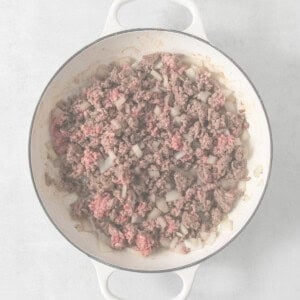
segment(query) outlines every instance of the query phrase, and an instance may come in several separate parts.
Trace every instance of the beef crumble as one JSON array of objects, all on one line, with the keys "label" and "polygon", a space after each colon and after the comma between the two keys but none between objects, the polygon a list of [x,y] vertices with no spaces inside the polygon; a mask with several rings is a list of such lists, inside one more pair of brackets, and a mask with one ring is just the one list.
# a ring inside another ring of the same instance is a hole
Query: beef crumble
[{"label": "beef crumble", "polygon": [[203,233],[212,231],[232,209],[241,194],[237,187],[239,180],[246,180],[247,174],[246,151],[239,138],[248,125],[243,112],[226,110],[226,98],[218,81],[211,78],[210,72],[185,64],[182,55],[165,53],[154,53],[131,65],[109,64],[107,75],[101,78],[93,77],[91,85],[83,89],[80,94],[59,103],[51,112],[50,127],[53,149],[59,155],[61,183],[65,190],[78,193],[78,200],[71,206],[73,216],[77,218],[91,218],[96,227],[109,237],[113,248],[118,249],[132,247],[146,256],[161,246],[176,249],[183,253],[190,251],[187,241],[191,239],[202,239]]}]

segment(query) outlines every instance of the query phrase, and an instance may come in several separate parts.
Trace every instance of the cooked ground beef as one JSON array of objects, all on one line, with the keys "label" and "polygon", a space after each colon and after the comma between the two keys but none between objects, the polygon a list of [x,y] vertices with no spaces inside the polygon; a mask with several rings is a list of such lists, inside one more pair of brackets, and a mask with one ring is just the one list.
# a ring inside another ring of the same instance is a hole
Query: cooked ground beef
[{"label": "cooked ground beef", "polygon": [[[106,78],[94,78],[91,85],[83,89],[81,93],[65,101],[61,101],[51,113],[50,129],[53,147],[60,159],[61,185],[68,191],[75,191],[78,195],[78,199],[72,206],[72,216],[79,218],[91,218],[97,228],[105,233],[111,239],[111,247],[118,249],[133,247],[144,255],[148,255],[162,244],[175,246],[183,253],[190,251],[183,242],[191,238],[200,238],[202,232],[209,232],[221,222],[225,214],[231,211],[241,193],[236,187],[238,182],[247,178],[247,164],[245,150],[239,138],[248,125],[242,112],[230,112],[225,109],[226,100],[221,86],[216,80],[212,80],[209,72],[185,64],[182,55],[163,53],[156,53],[144,57],[141,61],[130,65],[110,64]],[[229,186],[223,183],[227,180],[236,183]]]}]

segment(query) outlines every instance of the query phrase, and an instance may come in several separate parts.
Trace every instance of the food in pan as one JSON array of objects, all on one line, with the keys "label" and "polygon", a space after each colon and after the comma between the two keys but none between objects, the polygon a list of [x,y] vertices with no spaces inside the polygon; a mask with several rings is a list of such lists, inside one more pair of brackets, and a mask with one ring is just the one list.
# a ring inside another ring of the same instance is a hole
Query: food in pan
[{"label": "food in pan", "polygon": [[242,140],[247,134],[248,125],[243,111],[238,109],[233,97],[207,68],[191,65],[183,55],[167,53],[155,53],[144,57],[139,61],[125,64],[113,63],[108,66],[106,73],[92,77],[89,85],[83,88],[79,94],[59,102],[51,112],[50,121],[50,131],[53,148],[58,156],[61,188],[77,194],[78,200],[71,205],[71,212],[75,218],[90,220],[96,228],[109,238],[111,247],[115,249],[133,248],[146,256],[162,247],[182,253],[186,253],[195,248],[215,232],[217,227],[227,216],[244,192],[238,187],[247,180],[247,149]]}]

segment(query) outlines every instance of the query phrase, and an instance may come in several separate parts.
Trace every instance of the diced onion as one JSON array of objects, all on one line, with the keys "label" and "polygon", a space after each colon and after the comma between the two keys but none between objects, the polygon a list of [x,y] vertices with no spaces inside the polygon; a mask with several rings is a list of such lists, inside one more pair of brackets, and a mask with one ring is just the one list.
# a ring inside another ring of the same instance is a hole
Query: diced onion
[{"label": "diced onion", "polygon": [[195,68],[191,67],[187,69],[186,68],[185,72],[188,78],[192,80],[195,80],[196,76],[196,73]]},{"label": "diced onion", "polygon": [[177,106],[173,106],[175,107],[172,107],[170,112],[172,117],[175,117],[180,115],[180,111],[178,107]]},{"label": "diced onion", "polygon": [[155,207],[154,207],[150,213],[148,214],[147,219],[150,220],[156,219],[159,215],[160,217],[161,212],[160,210]]},{"label": "diced onion", "polygon": [[248,130],[244,130],[244,131],[241,136],[241,140],[244,142],[248,141],[250,137],[249,132]]},{"label": "diced onion", "polygon": [[209,155],[207,161],[208,164],[215,164],[217,160],[217,157],[212,155]]},{"label": "diced onion", "polygon": [[111,124],[115,129],[119,129],[121,126],[118,121],[117,122],[114,118],[111,122]]},{"label": "diced onion", "polygon": [[175,237],[175,239],[174,237],[170,243],[170,249],[173,250],[175,249],[177,245],[179,240],[178,237]]},{"label": "diced onion", "polygon": [[182,158],[185,154],[184,152],[178,152],[176,153],[175,153],[174,157],[176,158],[174,159],[178,159],[177,160]]},{"label": "diced onion", "polygon": [[160,81],[162,80],[162,76],[156,71],[155,70],[151,70],[150,74],[156,79]]},{"label": "diced onion", "polygon": [[161,60],[160,60],[155,64],[154,69],[161,69],[161,68],[163,65]]},{"label": "diced onion", "polygon": [[232,100],[228,100],[226,101],[225,102],[224,106],[226,110],[226,111],[231,112],[236,112],[236,105]]},{"label": "diced onion", "polygon": [[233,179],[223,179],[220,183],[221,186],[226,190],[228,190],[236,187],[237,183],[237,181]]},{"label": "diced onion", "polygon": [[131,219],[131,223],[141,223],[145,220],[144,219],[136,214],[133,214]]},{"label": "diced onion", "polygon": [[202,91],[197,94],[197,99],[201,100],[202,102],[206,103],[211,94],[209,93],[211,92],[206,91]]},{"label": "diced onion", "polygon": [[130,105],[129,104],[125,104],[125,112],[128,114],[130,114]]},{"label": "diced onion", "polygon": [[164,217],[160,216],[158,216],[156,222],[162,227],[160,228],[165,228],[167,226],[167,222],[165,221]]},{"label": "diced onion", "polygon": [[215,233],[214,231],[210,233],[206,241],[207,246],[208,245],[212,245],[215,241],[217,237],[216,231]]},{"label": "diced onion", "polygon": [[181,195],[180,194],[177,190],[171,190],[170,192],[166,193],[166,201],[169,202],[177,200],[179,198],[180,198]]},{"label": "diced onion", "polygon": [[154,194],[150,194],[149,196],[149,200],[152,202],[156,202],[155,201],[156,196]]},{"label": "diced onion", "polygon": [[168,78],[166,74],[161,75],[163,76],[163,85],[166,89],[167,88],[169,87]]},{"label": "diced onion", "polygon": [[186,247],[192,250],[195,250],[203,247],[203,245],[201,239],[191,238],[186,240],[185,239],[184,243]]},{"label": "diced onion", "polygon": [[189,134],[185,134],[183,135],[185,139],[188,143],[191,143],[193,141],[193,137]]},{"label": "diced onion", "polygon": [[111,159],[112,160],[114,161],[116,158],[116,156],[114,152],[110,150],[108,151],[108,155]]},{"label": "diced onion", "polygon": [[242,192],[244,193],[246,190],[246,181],[240,181],[238,184],[238,189]]},{"label": "diced onion", "polygon": [[230,96],[230,94],[231,96],[233,92],[231,90],[224,88],[222,89],[222,93],[225,97],[226,98]]},{"label": "diced onion", "polygon": [[200,236],[202,240],[202,241],[206,241],[209,236],[209,232],[202,231],[204,232],[200,232]]},{"label": "diced onion", "polygon": [[227,218],[221,222],[218,226],[219,231],[222,232],[228,231],[232,231],[233,227],[233,221]]},{"label": "diced onion", "polygon": [[235,138],[235,145],[239,145],[237,146],[242,145],[242,142],[240,138]]},{"label": "diced onion", "polygon": [[177,124],[181,123],[182,119],[182,117],[180,116],[175,116],[177,117],[173,117],[175,118],[173,119],[175,123],[179,123]]},{"label": "diced onion", "polygon": [[159,171],[157,170],[150,170],[152,169],[148,170],[148,173],[150,177],[154,178],[158,178],[160,175]]},{"label": "diced onion", "polygon": [[122,105],[126,102],[126,100],[125,96],[120,96],[114,103],[118,110],[119,109],[120,109]]},{"label": "diced onion", "polygon": [[132,146],[132,150],[137,157],[140,158],[143,156],[143,153],[139,146],[136,144]]},{"label": "diced onion", "polygon": [[160,243],[162,247],[166,248],[170,248],[170,243],[171,243],[169,239],[162,237],[160,239]]},{"label": "diced onion", "polygon": [[164,213],[167,213],[169,210],[169,208],[165,200],[163,199],[160,199],[156,200],[156,205],[158,209]]},{"label": "diced onion", "polygon": [[180,230],[183,235],[187,235],[188,234],[188,230],[182,223],[180,226]]},{"label": "diced onion", "polygon": [[161,111],[160,107],[156,105],[154,109],[154,113],[157,117],[158,116],[161,114]]},{"label": "diced onion", "polygon": [[114,165],[113,160],[112,161],[111,157],[108,157],[103,161],[104,160],[100,161],[99,166],[100,172],[103,173]]},{"label": "diced onion", "polygon": [[121,197],[124,198],[126,197],[127,191],[127,185],[125,184],[123,184],[122,189]]}]

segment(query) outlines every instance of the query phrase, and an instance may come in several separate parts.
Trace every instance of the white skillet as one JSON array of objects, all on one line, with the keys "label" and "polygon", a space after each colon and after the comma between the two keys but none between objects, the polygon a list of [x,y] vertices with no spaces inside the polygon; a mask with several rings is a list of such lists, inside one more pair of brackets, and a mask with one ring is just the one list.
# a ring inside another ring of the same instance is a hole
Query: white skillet
[{"label": "white skillet", "polygon": [[[139,29],[123,30],[117,19],[117,13],[121,5],[132,0],[115,0],[111,6],[103,33],[100,39],[83,48],[68,60],[56,73],[46,87],[41,97],[34,114],[30,133],[29,150],[29,159],[33,182],[39,199],[46,213],[52,222],[65,238],[81,251],[91,257],[96,269],[101,290],[106,299],[118,299],[108,290],[108,279],[113,272],[119,269],[138,272],[174,272],[180,276],[183,282],[183,289],[175,299],[185,299],[189,293],[194,279],[195,274],[200,262],[218,252],[237,236],[253,216],[261,201],[266,188],[271,168],[272,152],[271,133],[266,113],[262,102],[255,88],[246,75],[236,63],[225,54],[208,42],[196,4],[193,0],[171,0],[185,6],[191,13],[193,17],[192,23],[184,32],[151,28],[147,29]],[[192,58],[196,63],[204,60],[214,72],[223,73],[226,86],[234,92],[238,100],[238,105],[245,109],[247,119],[250,125],[250,155],[248,164],[250,179],[246,186],[245,199],[240,201],[229,217],[233,222],[233,231],[220,233],[215,242],[211,245],[184,255],[166,251],[162,251],[145,258],[131,251],[116,251],[107,247],[92,234],[85,232],[78,232],[74,226],[78,223],[70,218],[67,204],[74,201],[76,197],[57,190],[52,186],[46,186],[44,172],[53,177],[57,176],[57,171],[49,160],[49,156],[54,155],[50,147],[49,124],[49,114],[59,100],[76,93],[79,86],[83,86],[89,76],[95,72],[99,65],[103,65],[126,56],[132,56],[138,59],[146,54],[158,51],[182,53]]]}]

